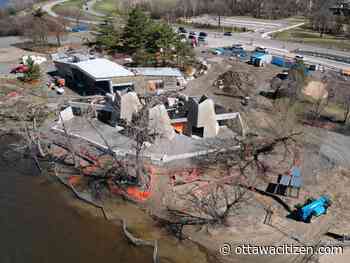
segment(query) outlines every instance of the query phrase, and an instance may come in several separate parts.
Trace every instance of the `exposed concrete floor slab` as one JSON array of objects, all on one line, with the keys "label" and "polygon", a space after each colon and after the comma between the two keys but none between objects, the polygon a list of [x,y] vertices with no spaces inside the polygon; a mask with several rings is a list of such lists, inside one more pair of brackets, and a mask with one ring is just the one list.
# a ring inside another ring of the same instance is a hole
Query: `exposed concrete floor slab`
[{"label": "exposed concrete floor slab", "polygon": [[[221,127],[219,134],[220,138],[216,138],[196,139],[188,137],[184,135],[177,134],[173,140],[163,139],[156,140],[156,142],[145,150],[144,155],[152,159],[162,161],[169,161],[179,159],[184,159],[200,155],[206,154],[206,152],[216,150],[222,146],[227,139],[233,139],[236,134],[226,127]],[[132,139],[127,137],[119,132],[124,128],[116,126],[116,128],[103,123],[97,120],[87,120],[86,118],[78,117],[74,117],[74,118],[64,123],[69,134],[83,139],[99,147],[106,149],[111,148],[117,155],[134,154],[135,152],[135,143]],[[56,128],[62,131],[63,129],[62,124],[59,124]]]}]

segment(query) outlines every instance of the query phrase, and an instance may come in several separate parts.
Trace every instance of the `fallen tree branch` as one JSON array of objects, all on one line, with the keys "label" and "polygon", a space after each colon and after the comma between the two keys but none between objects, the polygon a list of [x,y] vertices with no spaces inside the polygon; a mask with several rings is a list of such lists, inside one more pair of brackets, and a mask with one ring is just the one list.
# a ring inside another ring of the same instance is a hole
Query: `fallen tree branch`
[{"label": "fallen tree branch", "polygon": [[144,240],[134,237],[127,229],[126,222],[123,218],[122,222],[123,226],[123,231],[128,240],[134,245],[137,246],[148,246],[153,247],[153,262],[155,263],[159,263],[158,249],[158,245],[157,240],[153,241]]},{"label": "fallen tree branch", "polygon": [[58,176],[57,169],[56,165],[54,165],[54,174],[57,179],[64,185],[71,190],[78,199],[87,203],[97,208],[101,209],[102,212],[105,219],[108,220],[108,219],[107,215],[103,206],[98,204],[95,202],[84,197],[77,191],[76,190],[72,185],[66,182],[60,177]]}]

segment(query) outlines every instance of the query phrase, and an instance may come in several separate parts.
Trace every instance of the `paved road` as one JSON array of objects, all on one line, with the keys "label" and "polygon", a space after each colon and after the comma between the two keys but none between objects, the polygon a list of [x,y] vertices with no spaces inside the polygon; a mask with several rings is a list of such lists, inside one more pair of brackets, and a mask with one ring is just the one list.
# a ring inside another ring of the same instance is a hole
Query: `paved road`
[{"label": "paved road", "polygon": [[89,0],[85,6],[86,8],[85,7],[85,12],[98,17],[106,17],[106,14],[101,13],[97,11],[93,8],[95,4],[98,1],[96,0],[90,0],[90,2]]},{"label": "paved road", "polygon": [[[318,47],[301,43],[296,43],[277,40],[266,37],[261,37],[265,33],[269,33],[269,31],[263,33],[259,32],[233,33],[232,36],[224,36],[222,32],[206,31],[208,32],[207,43],[206,48],[214,48],[228,46],[239,43],[244,45],[248,49],[253,49],[257,46],[262,46],[268,48],[270,52],[275,55],[282,55],[295,56],[295,50],[311,51],[341,56],[350,57],[350,52],[348,52]],[[320,64],[332,69],[339,70],[350,68],[350,65],[345,63],[335,61],[323,58],[307,56],[304,56],[305,61],[315,64]],[[197,30],[193,28],[189,28],[189,30]],[[276,30],[283,30],[283,28],[279,28]],[[288,29],[290,26],[287,26]]]},{"label": "paved road", "polygon": [[[230,46],[235,43],[240,43],[248,45],[252,48],[256,46],[263,46],[269,49],[271,53],[285,55],[290,54],[298,49],[342,56],[350,57],[350,52],[347,52],[313,46],[301,43],[294,43],[270,39],[270,34],[286,30],[303,25],[303,23],[290,22],[289,20],[276,20],[272,22],[269,20],[259,20],[251,18],[229,17],[224,17],[221,21],[222,25],[235,27],[234,26],[246,27],[254,32],[240,33],[235,33],[230,37],[223,36],[222,32],[215,32],[211,31],[208,36],[208,47],[213,48],[217,47]],[[349,64],[333,61],[328,59],[311,57],[312,56],[304,56],[305,60],[311,63],[320,64],[337,70],[341,70],[350,67]],[[59,16],[51,9],[56,5],[70,0],[57,0],[43,5],[43,9],[50,15],[55,17]],[[197,22],[213,24],[217,24],[217,18],[213,16],[204,16],[193,18],[192,21]],[[94,15],[101,16],[104,15],[93,10],[93,6],[97,0],[90,0],[88,3],[88,9],[86,11]],[[83,23],[98,24],[101,22],[95,21],[84,21]],[[75,21],[74,19],[67,17],[64,19]]]},{"label": "paved road", "polygon": [[[40,7],[49,15],[55,17],[60,17],[60,15],[59,15],[52,10],[53,7],[57,5],[61,4],[65,2],[69,1],[71,0],[57,0],[47,3],[44,4]],[[82,23],[87,24],[93,24],[97,25],[101,23],[99,21],[87,20],[80,20],[82,19],[78,20]],[[62,17],[65,19],[71,21],[76,22],[76,20],[75,18],[67,17]]]},{"label": "paved road", "polygon": [[[272,54],[285,55],[296,55],[292,53],[296,50],[310,51],[340,56],[350,57],[350,52],[341,51],[332,49],[324,48],[306,44],[289,42],[271,39],[270,35],[276,32],[280,32],[301,26],[304,24],[299,21],[283,20],[265,20],[242,17],[223,17],[221,20],[221,25],[229,27],[246,27],[253,32],[241,33],[233,33],[232,37],[223,36],[222,32],[217,32],[209,31],[207,47],[212,48],[227,46],[230,46],[235,43],[241,43],[252,49],[257,46],[262,46],[268,48]],[[338,70],[350,68],[350,65],[345,63],[333,61],[328,59],[308,56],[304,56],[305,60],[311,63],[324,65],[324,66]],[[218,24],[218,20],[216,16],[205,15],[205,16],[196,17],[191,19],[192,22],[216,25]]]}]

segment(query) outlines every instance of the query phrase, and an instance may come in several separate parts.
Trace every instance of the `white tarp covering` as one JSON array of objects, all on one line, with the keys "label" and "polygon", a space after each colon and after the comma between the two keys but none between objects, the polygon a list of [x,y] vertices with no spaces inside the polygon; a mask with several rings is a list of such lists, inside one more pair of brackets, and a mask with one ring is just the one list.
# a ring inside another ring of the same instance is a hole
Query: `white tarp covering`
[{"label": "white tarp covering", "polygon": [[32,55],[26,55],[22,57],[22,60],[23,64],[27,65],[29,57],[33,60],[34,64],[38,64],[39,65],[47,61],[47,59],[45,57]]}]

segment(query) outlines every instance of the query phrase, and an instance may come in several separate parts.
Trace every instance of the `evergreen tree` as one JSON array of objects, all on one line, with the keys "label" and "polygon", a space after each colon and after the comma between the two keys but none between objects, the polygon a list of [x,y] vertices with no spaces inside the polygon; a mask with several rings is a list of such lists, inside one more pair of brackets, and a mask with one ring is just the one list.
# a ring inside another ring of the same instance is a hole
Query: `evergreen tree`
[{"label": "evergreen tree", "polygon": [[163,52],[167,52],[174,48],[177,43],[177,41],[179,41],[178,37],[172,28],[167,24],[159,22],[160,23],[153,23],[150,27],[147,41],[146,46],[147,51],[153,53],[159,52],[162,50]]},{"label": "evergreen tree", "polygon": [[101,25],[98,30],[98,35],[96,39],[96,44],[106,50],[111,51],[117,50],[121,45],[121,33],[112,23],[108,23],[105,25]]},{"label": "evergreen tree", "polygon": [[151,21],[147,15],[138,7],[135,8],[130,11],[129,17],[123,33],[123,46],[125,51],[131,54],[140,49],[144,48],[149,34],[149,30],[151,25]]}]

